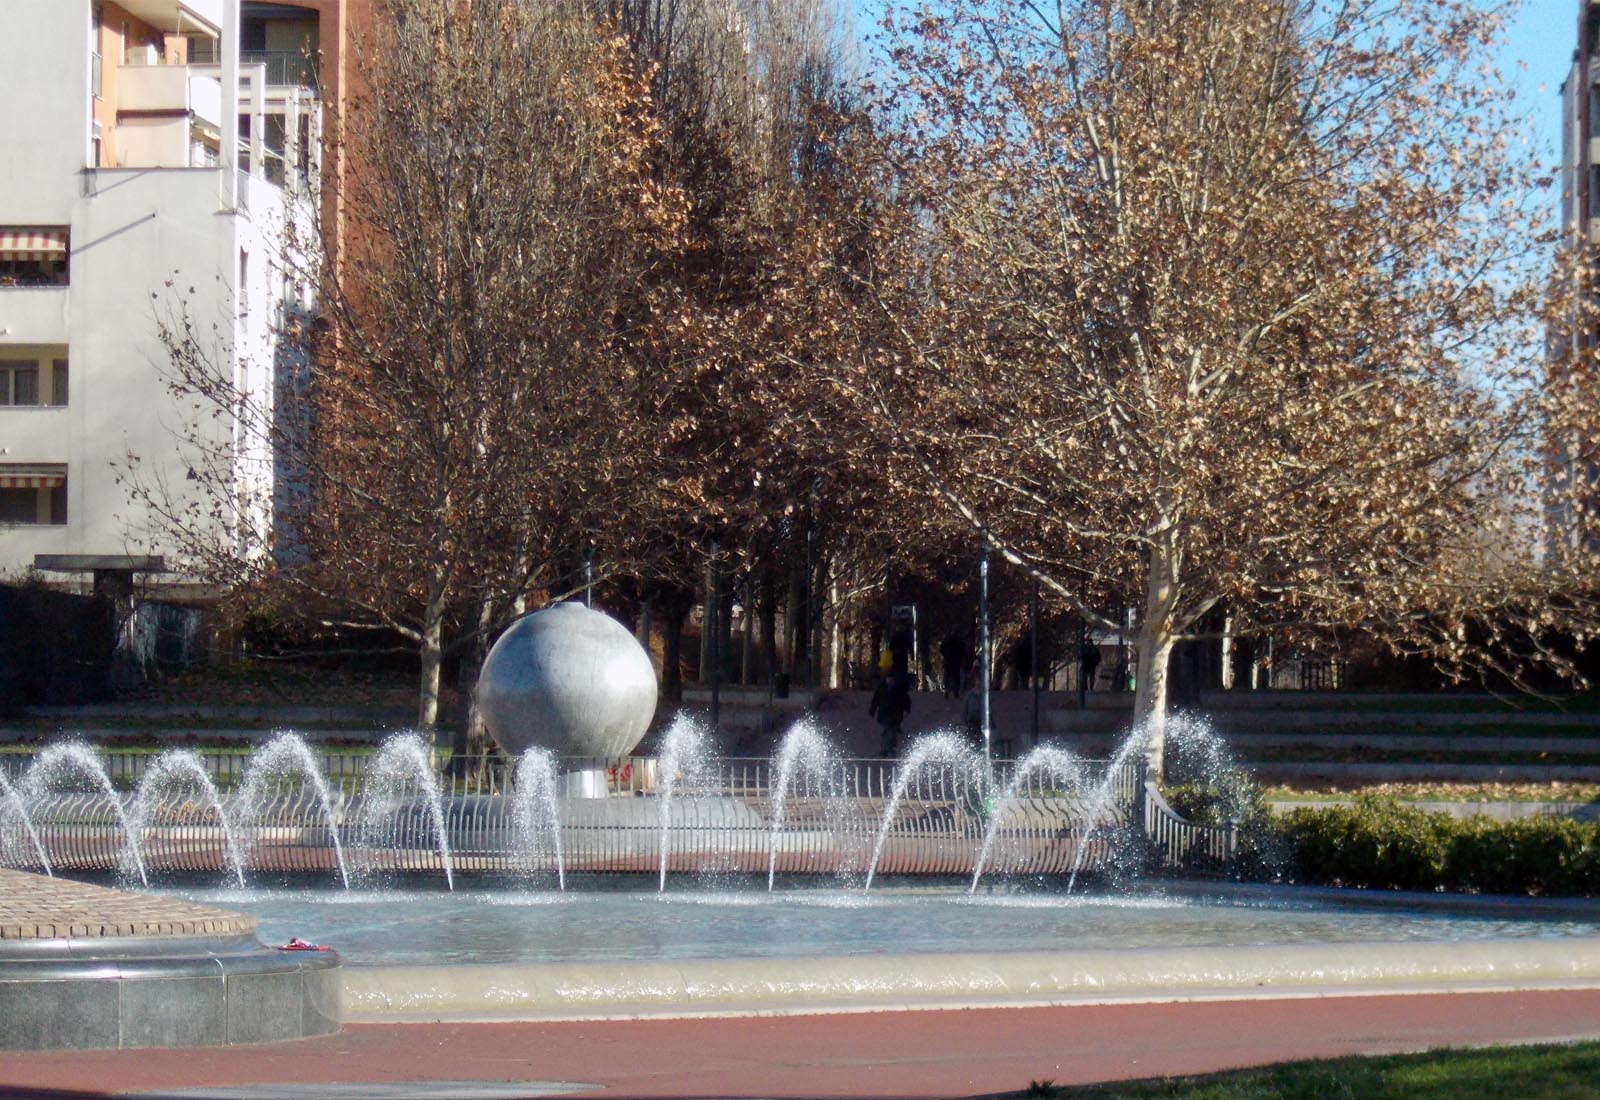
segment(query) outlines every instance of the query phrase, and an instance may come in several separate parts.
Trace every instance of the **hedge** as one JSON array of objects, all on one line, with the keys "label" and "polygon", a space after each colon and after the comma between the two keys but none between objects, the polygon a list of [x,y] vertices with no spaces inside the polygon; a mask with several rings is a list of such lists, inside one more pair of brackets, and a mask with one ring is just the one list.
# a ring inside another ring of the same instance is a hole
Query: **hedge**
[{"label": "hedge", "polygon": [[1430,812],[1375,796],[1362,796],[1352,804],[1326,808],[1301,808],[1281,817],[1272,827],[1274,847],[1281,855],[1284,875],[1300,882],[1357,887],[1549,896],[1600,896],[1600,822],[1584,822],[1562,817],[1529,817],[1500,822],[1481,816],[1460,819],[1441,812]]}]

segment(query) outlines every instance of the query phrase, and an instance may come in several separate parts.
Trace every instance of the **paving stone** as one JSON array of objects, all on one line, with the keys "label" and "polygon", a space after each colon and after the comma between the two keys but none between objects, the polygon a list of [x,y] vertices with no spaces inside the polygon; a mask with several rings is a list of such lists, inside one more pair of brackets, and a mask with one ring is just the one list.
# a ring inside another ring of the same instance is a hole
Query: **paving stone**
[{"label": "paving stone", "polygon": [[134,936],[229,935],[254,933],[256,918],[192,904],[180,900],[118,891],[79,882],[0,868],[0,940]]}]

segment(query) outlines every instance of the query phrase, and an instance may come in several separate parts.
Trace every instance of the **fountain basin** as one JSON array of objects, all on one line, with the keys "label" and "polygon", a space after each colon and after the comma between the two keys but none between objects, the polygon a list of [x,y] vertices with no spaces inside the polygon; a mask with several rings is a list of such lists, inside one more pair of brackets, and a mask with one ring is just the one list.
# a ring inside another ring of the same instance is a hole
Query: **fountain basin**
[{"label": "fountain basin", "polygon": [[549,963],[506,966],[381,966],[350,969],[345,973],[343,1011],[349,1021],[500,1020],[563,1020],[824,1013],[945,1008],[1041,1007],[1058,1005],[1454,991],[1600,987],[1600,937],[1574,942],[1483,941],[1462,943],[1303,944],[1290,946],[868,956],[615,963]]},{"label": "fountain basin", "polygon": [[1600,986],[1600,903],[1544,904],[1526,899],[1459,899],[1360,892],[1351,906],[1336,892],[1278,888],[1176,887],[1124,896],[1002,891],[970,897],[955,883],[942,887],[803,888],[781,881],[778,891],[705,887],[654,892],[611,888],[596,880],[567,891],[488,889],[463,882],[454,896],[435,890],[186,892],[254,914],[270,935],[296,934],[333,943],[345,957],[344,1002],[347,1019],[539,1019],[874,1010],[887,1008],[1028,1005],[1415,990]]},{"label": "fountain basin", "polygon": [[332,952],[279,952],[255,939],[255,918],[169,898],[157,898],[0,869],[0,889],[8,900],[0,921],[0,1049],[72,1049],[219,1045],[292,1039],[338,1031],[341,990],[338,955]]}]

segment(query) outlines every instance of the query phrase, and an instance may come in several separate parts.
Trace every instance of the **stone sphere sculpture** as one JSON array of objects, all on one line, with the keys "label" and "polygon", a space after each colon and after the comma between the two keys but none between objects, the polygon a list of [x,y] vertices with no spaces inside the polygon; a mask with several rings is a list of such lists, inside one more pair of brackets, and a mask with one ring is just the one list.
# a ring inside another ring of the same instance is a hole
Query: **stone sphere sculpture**
[{"label": "stone sphere sculpture", "polygon": [[656,709],[658,686],[648,654],[627,629],[611,617],[577,603],[562,603],[522,617],[503,633],[487,655],[478,680],[479,704],[488,732],[506,752],[515,756],[535,745],[563,756],[624,756],[632,752],[644,735]]}]

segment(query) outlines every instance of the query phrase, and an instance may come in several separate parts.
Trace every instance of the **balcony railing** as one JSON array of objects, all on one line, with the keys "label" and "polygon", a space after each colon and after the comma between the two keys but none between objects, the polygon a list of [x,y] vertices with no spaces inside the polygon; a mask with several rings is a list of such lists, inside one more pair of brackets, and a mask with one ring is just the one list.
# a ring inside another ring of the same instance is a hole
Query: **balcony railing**
[{"label": "balcony railing", "polygon": [[265,67],[267,86],[291,85],[312,88],[317,86],[317,68],[314,60],[297,51],[240,51],[240,65],[261,65]]}]

